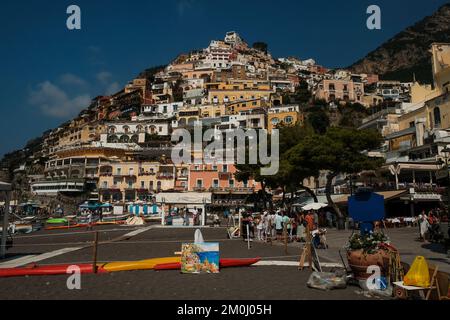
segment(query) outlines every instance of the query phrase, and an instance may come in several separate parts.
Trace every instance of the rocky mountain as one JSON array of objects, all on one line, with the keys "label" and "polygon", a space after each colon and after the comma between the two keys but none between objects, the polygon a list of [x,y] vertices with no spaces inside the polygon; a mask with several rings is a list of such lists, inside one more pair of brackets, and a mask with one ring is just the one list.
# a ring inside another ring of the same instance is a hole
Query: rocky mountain
[{"label": "rocky mountain", "polygon": [[421,21],[401,32],[349,68],[358,73],[372,73],[379,74],[383,80],[391,80],[412,81],[414,74],[419,82],[432,83],[431,62],[430,45],[434,42],[450,42],[450,2],[441,7],[431,16],[425,18]]}]

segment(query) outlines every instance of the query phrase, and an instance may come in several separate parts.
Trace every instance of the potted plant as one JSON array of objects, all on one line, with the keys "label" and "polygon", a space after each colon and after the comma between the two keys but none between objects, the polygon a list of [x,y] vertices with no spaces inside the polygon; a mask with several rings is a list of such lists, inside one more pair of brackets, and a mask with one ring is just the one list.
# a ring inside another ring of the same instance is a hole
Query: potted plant
[{"label": "potted plant", "polygon": [[367,273],[368,266],[376,266],[380,267],[381,273],[382,275],[386,275],[388,269],[390,253],[389,252],[390,242],[388,237],[384,234],[380,232],[372,233],[366,234],[355,234],[349,239],[349,243],[347,247],[347,256],[349,265],[354,275],[355,279],[360,280],[366,280],[372,275]]}]

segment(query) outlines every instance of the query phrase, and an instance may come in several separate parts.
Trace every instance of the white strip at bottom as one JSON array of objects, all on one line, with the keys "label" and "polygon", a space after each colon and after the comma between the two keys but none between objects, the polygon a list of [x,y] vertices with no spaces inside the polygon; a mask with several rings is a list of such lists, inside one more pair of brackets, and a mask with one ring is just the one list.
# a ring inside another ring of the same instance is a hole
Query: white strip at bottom
[{"label": "white strip at bottom", "polygon": [[33,255],[20,258],[2,263],[0,263],[0,269],[7,268],[14,268],[22,266],[41,261],[55,257],[61,255],[76,251],[83,249],[83,247],[76,247],[72,248],[66,248],[46,253],[39,255]]},{"label": "white strip at bottom", "polygon": [[[299,262],[295,261],[261,261],[253,265],[256,266],[284,266],[295,267],[299,267]],[[341,264],[335,263],[321,263],[321,266],[327,268],[343,268],[345,267]],[[309,268],[309,263],[305,262],[304,266]]]},{"label": "white strip at bottom", "polygon": [[155,229],[154,225],[149,227],[145,228],[142,228],[135,230],[120,237],[118,238],[130,238],[153,229]]}]

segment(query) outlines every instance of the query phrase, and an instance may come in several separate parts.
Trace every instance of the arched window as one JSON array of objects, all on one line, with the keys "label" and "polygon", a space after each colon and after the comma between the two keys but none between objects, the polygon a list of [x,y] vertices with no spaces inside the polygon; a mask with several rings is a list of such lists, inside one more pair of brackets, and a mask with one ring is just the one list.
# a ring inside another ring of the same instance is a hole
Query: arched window
[{"label": "arched window", "polygon": [[107,142],[110,143],[118,143],[119,141],[118,137],[115,135],[111,135],[110,137],[109,135]]},{"label": "arched window", "polygon": [[117,133],[116,132],[116,127],[114,126],[110,126],[108,129],[108,133],[113,134]]},{"label": "arched window", "polygon": [[437,107],[435,108],[434,109],[434,126],[436,127],[440,127],[441,125],[441,114],[440,109],[441,108]]},{"label": "arched window", "polygon": [[127,135],[123,135],[122,137],[121,135],[120,142],[121,143],[129,143],[130,139]]},{"label": "arched window", "polygon": [[278,118],[274,118],[270,121],[273,123],[271,124],[275,126],[279,124],[279,119]]},{"label": "arched window", "polygon": [[138,143],[139,141],[139,136],[137,135],[133,135],[131,138],[131,142],[134,143]]},{"label": "arched window", "polygon": [[126,126],[123,126],[123,132],[125,133],[129,133],[130,131],[130,127]]}]

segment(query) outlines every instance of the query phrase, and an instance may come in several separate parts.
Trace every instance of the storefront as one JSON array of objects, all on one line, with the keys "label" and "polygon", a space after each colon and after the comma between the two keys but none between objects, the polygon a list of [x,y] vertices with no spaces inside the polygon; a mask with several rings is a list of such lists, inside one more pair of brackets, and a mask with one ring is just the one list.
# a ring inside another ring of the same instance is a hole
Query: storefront
[{"label": "storefront", "polygon": [[[162,225],[167,225],[167,219],[171,219],[172,225],[177,226],[183,225],[183,217],[178,214],[181,212],[185,212],[186,210],[190,213],[200,215],[200,226],[206,226],[206,211],[212,202],[212,193],[191,193],[160,193],[156,195],[156,203],[162,208]],[[192,221],[190,221],[189,225],[193,225]]]}]

